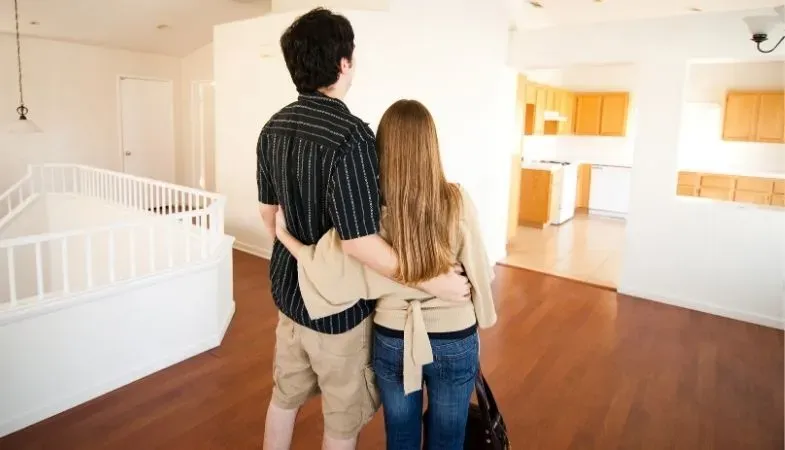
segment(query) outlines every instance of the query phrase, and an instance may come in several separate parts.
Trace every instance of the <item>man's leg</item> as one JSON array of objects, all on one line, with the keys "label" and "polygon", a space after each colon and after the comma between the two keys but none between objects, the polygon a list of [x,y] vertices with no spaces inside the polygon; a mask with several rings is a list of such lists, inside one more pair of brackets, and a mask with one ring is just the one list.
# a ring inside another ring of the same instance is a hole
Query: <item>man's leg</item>
[{"label": "man's leg", "polygon": [[295,420],[299,409],[284,409],[275,405],[274,401],[271,401],[268,408],[265,424],[264,445],[263,450],[289,450],[291,445]]},{"label": "man's leg", "polygon": [[295,420],[300,406],[318,392],[316,375],[311,367],[308,356],[305,351],[302,340],[304,327],[298,325],[283,314],[279,314],[279,321],[276,330],[276,341],[273,372],[274,387],[265,423],[264,450],[288,450],[291,444]]},{"label": "man's leg", "polygon": [[373,417],[379,406],[379,399],[372,370],[370,364],[370,336],[372,328],[372,319],[368,318],[363,323],[343,334],[329,335],[309,331],[303,339],[304,346],[309,355],[313,369],[317,375],[321,392],[325,434],[322,449],[327,450],[355,450],[357,443],[357,437],[361,429]]}]

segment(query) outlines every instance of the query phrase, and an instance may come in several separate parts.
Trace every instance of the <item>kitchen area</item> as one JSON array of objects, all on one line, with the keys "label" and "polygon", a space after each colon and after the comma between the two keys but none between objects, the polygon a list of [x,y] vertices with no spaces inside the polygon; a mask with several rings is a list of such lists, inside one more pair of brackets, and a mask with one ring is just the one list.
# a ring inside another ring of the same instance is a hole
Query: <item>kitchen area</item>
[{"label": "kitchen area", "polygon": [[511,196],[518,200],[517,205],[511,204],[511,231],[505,264],[554,275],[612,289],[617,286],[624,243],[625,216],[629,208],[634,126],[634,98],[632,91],[636,75],[634,65],[577,66],[561,69],[534,70],[522,74],[519,80],[518,104],[521,111],[521,148],[519,177],[511,188]]},{"label": "kitchen area", "polygon": [[760,62],[695,63],[690,66],[683,107],[677,178],[675,190],[679,202],[732,202],[740,207],[773,209],[785,212],[785,162],[785,65],[782,61]]}]

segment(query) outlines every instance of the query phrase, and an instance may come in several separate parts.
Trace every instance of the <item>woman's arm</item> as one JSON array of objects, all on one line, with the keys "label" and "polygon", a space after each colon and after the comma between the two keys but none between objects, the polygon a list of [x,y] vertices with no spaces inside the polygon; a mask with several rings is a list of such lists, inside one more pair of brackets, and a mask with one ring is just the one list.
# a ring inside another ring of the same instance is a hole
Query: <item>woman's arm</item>
[{"label": "woman's arm", "polygon": [[478,324],[482,328],[487,328],[493,326],[497,319],[497,315],[491,285],[494,276],[493,267],[489,261],[483,241],[477,212],[473,202],[466,192],[462,188],[463,198],[463,211],[461,225],[461,231],[463,235],[463,243],[458,256],[459,261],[463,266],[471,283],[472,299]]}]

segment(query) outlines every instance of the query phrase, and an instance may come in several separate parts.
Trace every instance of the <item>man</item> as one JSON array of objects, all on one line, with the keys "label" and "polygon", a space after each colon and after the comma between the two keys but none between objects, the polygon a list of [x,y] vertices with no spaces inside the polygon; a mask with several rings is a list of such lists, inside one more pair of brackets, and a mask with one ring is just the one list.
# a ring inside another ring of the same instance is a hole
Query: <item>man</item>
[{"label": "man", "polygon": [[[341,238],[344,251],[383,275],[393,277],[397,270],[397,257],[388,244],[379,237],[380,204],[378,164],[374,136],[368,125],[352,115],[342,100],[351,85],[354,69],[354,34],[350,22],[344,17],[318,7],[298,18],[282,35],[280,42],[287,67],[299,94],[298,100],[276,113],[262,129],[257,146],[257,176],[261,217],[270,236],[275,236],[275,215],[279,204],[284,210],[288,230],[305,244],[314,244],[331,228],[335,227]],[[267,414],[264,448],[270,450],[290,448],[295,419],[300,406],[310,397],[321,392],[325,431],[323,449],[355,449],[358,432],[379,408],[370,367],[370,338],[375,300],[363,300],[339,314],[315,320],[309,317],[299,290],[296,261],[277,240],[272,251],[270,270],[273,298],[280,312],[276,336],[273,395]],[[468,299],[469,287],[466,278],[451,272],[418,287],[434,296],[461,301]]]}]

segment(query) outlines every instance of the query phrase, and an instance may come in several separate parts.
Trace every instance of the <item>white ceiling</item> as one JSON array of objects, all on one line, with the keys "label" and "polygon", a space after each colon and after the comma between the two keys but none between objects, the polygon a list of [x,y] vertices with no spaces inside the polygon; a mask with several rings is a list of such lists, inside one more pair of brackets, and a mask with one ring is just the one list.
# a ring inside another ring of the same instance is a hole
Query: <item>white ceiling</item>
[{"label": "white ceiling", "polygon": [[[268,12],[270,8],[270,0],[19,0],[21,34],[147,52],[159,53],[175,56],[184,56],[212,41],[212,27],[217,24],[258,16]],[[0,32],[12,32],[14,28],[13,0],[0,0]],[[162,30],[156,29],[160,25],[169,25],[168,29]],[[37,21],[40,25],[31,25],[30,21]]]},{"label": "white ceiling", "polygon": [[[212,41],[212,27],[217,24],[258,16],[270,11],[270,0],[19,0],[21,29],[22,34],[175,56],[184,56]],[[503,0],[511,16],[511,21],[520,28],[537,28],[549,26],[592,23],[702,13],[688,11],[693,7],[701,8],[705,12],[750,9],[772,7],[782,4],[783,0],[605,0],[599,3],[594,0],[539,0],[543,8],[533,8],[527,0]],[[0,0],[0,32],[13,32],[13,0]],[[169,29],[157,30],[158,25],[168,25]],[[30,25],[35,20],[39,25]]]},{"label": "white ceiling", "polygon": [[783,4],[783,0],[604,0],[600,2],[593,0],[537,0],[542,4],[543,8],[536,8],[530,5],[528,0],[504,0],[514,12],[517,26],[521,28],[537,28],[560,25],[570,25],[651,18],[701,13],[690,11],[690,8],[701,8],[702,13],[775,7]]}]

